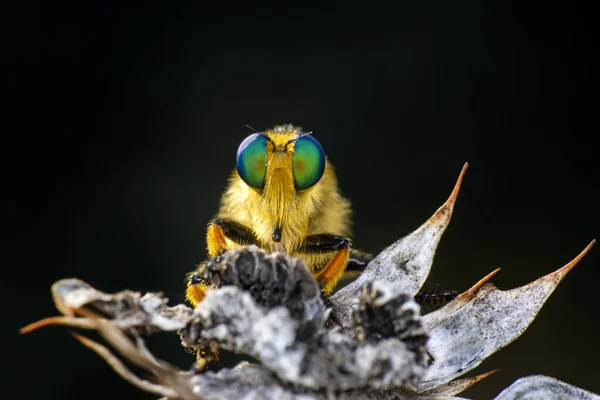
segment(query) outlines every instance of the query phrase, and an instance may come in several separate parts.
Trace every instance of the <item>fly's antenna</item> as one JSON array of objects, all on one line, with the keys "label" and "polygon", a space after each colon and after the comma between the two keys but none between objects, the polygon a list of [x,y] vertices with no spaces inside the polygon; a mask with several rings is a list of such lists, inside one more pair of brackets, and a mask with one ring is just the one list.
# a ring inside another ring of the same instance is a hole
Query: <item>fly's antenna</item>
[{"label": "fly's antenna", "polygon": [[246,127],[250,129],[254,132],[256,133],[259,131],[248,124],[245,124]]}]

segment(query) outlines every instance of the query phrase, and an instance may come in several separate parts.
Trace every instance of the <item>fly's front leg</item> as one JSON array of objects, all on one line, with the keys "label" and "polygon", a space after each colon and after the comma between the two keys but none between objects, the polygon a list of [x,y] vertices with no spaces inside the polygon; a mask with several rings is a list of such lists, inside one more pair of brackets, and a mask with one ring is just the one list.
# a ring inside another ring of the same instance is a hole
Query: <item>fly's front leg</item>
[{"label": "fly's front leg", "polygon": [[344,273],[350,257],[352,242],[348,239],[341,236],[330,234],[314,234],[306,237],[302,245],[297,251],[298,253],[311,254],[317,254],[338,251],[323,269],[316,273],[315,278],[322,282],[322,289],[325,295],[330,295],[337,283]]},{"label": "fly's front leg", "polygon": [[252,229],[238,222],[232,220],[221,218],[215,218],[209,223],[207,231],[207,240],[209,257],[214,257],[230,249],[227,243],[226,238],[240,245],[247,245],[254,244],[259,245],[256,235]]},{"label": "fly's front leg", "polygon": [[[259,244],[255,234],[251,229],[240,223],[231,220],[220,218],[216,218],[209,223],[207,230],[207,236],[208,254],[210,259],[231,249],[226,239],[241,245]],[[195,308],[203,299],[210,284],[207,278],[204,274],[205,270],[205,263],[201,263],[195,271],[189,274],[187,279],[186,298]]]},{"label": "fly's front leg", "polygon": [[[210,258],[216,257],[226,251],[230,250],[227,239],[241,245],[259,244],[259,243],[253,230],[237,222],[231,220],[220,218],[216,218],[209,223],[207,230],[207,239],[208,253]],[[202,262],[194,272],[188,274],[187,278],[186,299],[195,307],[202,301],[211,283],[206,271],[206,266],[207,262]],[[196,369],[201,370],[205,369],[208,363],[218,358],[219,354],[218,348],[212,349],[202,349],[198,351],[196,355],[197,359],[195,366]]]},{"label": "fly's front leg", "polygon": [[197,269],[187,275],[186,280],[186,300],[195,308],[203,299],[206,293],[206,291],[210,285],[210,281],[205,273],[206,271],[206,262],[202,262],[204,263],[199,264]]}]

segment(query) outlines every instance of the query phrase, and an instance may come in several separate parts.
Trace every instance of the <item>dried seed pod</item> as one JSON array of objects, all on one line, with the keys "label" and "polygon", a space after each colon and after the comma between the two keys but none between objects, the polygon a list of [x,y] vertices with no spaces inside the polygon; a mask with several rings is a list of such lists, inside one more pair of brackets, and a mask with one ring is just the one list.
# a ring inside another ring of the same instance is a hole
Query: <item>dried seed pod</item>
[{"label": "dried seed pod", "polygon": [[[422,361],[425,356],[397,337],[383,338],[371,341],[360,341],[353,334],[336,329],[321,328],[312,332],[310,341],[302,333],[303,321],[291,318],[289,309],[281,306],[270,309],[259,306],[250,294],[236,287],[227,286],[219,289],[208,291],[205,298],[194,311],[192,322],[181,332],[182,342],[190,347],[199,348],[209,341],[217,342],[221,348],[249,355],[260,361],[261,365],[271,371],[282,381],[313,390],[389,389],[395,387],[415,388],[426,369],[426,363]],[[413,336],[407,335],[407,340],[411,340]]]},{"label": "dried seed pod", "polygon": [[[301,261],[282,253],[269,254],[254,245],[230,251],[215,258],[206,264],[203,276],[218,288],[207,291],[205,299],[196,307],[192,320],[181,333],[182,342],[189,347],[204,349],[207,343],[215,343],[225,349],[253,356],[283,381],[311,389],[351,390],[365,388],[384,389],[401,386],[415,389],[427,365],[426,337],[419,322],[419,307],[406,293],[401,293],[385,282],[372,282],[361,296],[364,314],[357,314],[353,328],[345,332],[324,328],[325,309],[317,283]],[[352,332],[364,332],[357,335]]]},{"label": "dried seed pod", "polygon": [[320,293],[318,285],[301,259],[292,257],[285,253],[268,253],[264,250],[252,245],[227,252],[212,259],[206,264],[206,272],[215,286],[233,285],[249,292],[258,304],[270,308],[279,305],[285,305],[294,316],[303,309],[297,307],[298,303],[318,297]]},{"label": "dried seed pod", "polygon": [[326,308],[321,298],[321,294],[318,284],[301,259],[290,256],[284,253],[269,253],[253,245],[236,249],[215,257],[206,264],[204,273],[215,287],[235,286],[249,293],[259,306],[266,308],[273,308],[277,306],[283,306],[289,310],[291,317],[302,324],[298,329],[300,337],[310,337],[323,326],[326,318]]},{"label": "dried seed pod", "polygon": [[366,283],[359,301],[359,306],[353,313],[352,318],[355,334],[358,340],[374,342],[389,338],[398,338],[406,344],[408,349],[414,353],[418,365],[427,366],[429,357],[426,346],[428,338],[420,321],[420,307],[409,295],[401,291],[395,286],[389,283],[380,281]]}]

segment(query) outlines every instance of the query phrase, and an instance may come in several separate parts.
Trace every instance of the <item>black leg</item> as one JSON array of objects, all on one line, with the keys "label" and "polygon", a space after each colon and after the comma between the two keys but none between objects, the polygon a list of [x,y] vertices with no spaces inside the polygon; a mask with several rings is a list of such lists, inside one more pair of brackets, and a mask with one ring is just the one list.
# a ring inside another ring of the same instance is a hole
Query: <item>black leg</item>
[{"label": "black leg", "polygon": [[349,239],[339,236],[331,234],[314,234],[306,237],[302,245],[296,252],[307,254],[312,254],[330,252],[336,251],[350,247],[351,247],[352,243]]},{"label": "black leg", "polygon": [[249,245],[254,244],[260,246],[259,240],[252,229],[244,225],[232,220],[220,218],[215,218],[210,222],[220,227],[224,235],[229,239],[241,245]]},{"label": "black leg", "polygon": [[433,289],[429,291],[425,290],[420,292],[414,296],[414,300],[422,306],[427,305],[432,309],[441,307],[448,303],[458,296],[461,293],[457,291],[441,291],[441,286],[438,286]]},{"label": "black leg", "polygon": [[205,286],[209,286],[211,284],[208,273],[206,269],[206,264],[211,260],[206,260],[199,264],[195,270],[191,272],[186,275],[186,285],[194,285],[201,284]]},{"label": "black leg", "polygon": [[326,295],[330,295],[338,282],[343,275],[349,258],[352,244],[350,240],[341,236],[330,234],[314,234],[306,237],[302,245],[296,250],[298,253],[311,254],[317,254],[334,252],[336,253],[322,269],[316,268],[313,269],[313,274],[318,281]]}]

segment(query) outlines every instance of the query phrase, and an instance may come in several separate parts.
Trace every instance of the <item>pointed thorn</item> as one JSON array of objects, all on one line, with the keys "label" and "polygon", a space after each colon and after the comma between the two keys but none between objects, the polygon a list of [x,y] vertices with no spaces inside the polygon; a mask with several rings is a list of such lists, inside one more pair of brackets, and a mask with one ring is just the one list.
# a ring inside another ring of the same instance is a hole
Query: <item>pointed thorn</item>
[{"label": "pointed thorn", "polygon": [[97,324],[95,320],[89,319],[68,317],[62,316],[55,316],[46,318],[28,325],[24,327],[19,330],[20,334],[26,334],[43,327],[57,325],[64,325],[84,329],[96,329]]},{"label": "pointed thorn", "polygon": [[500,369],[496,369],[491,371],[469,378],[465,378],[466,382],[465,386],[463,387],[461,391],[463,391],[471,387],[480,381],[497,372],[501,370]]},{"label": "pointed thorn", "polygon": [[462,182],[464,176],[468,167],[468,162],[466,162],[463,166],[463,167],[455,185],[455,186],[449,198],[446,203],[447,204],[454,204],[457,198]]},{"label": "pointed thorn", "polygon": [[473,384],[478,382],[482,380],[495,373],[500,371],[500,369],[494,369],[496,370],[489,371],[489,372],[478,375],[472,378],[473,380]]},{"label": "pointed thorn", "polygon": [[459,193],[463,178],[468,167],[468,163],[465,163],[458,178],[453,190],[446,202],[442,205],[428,221],[430,223],[434,222],[440,219],[444,215],[448,212],[452,212],[455,203]]},{"label": "pointed thorn", "polygon": [[593,246],[597,240],[594,239],[588,244],[584,250],[571,261],[567,264],[553,273],[548,276],[558,282],[560,282],[569,271],[575,267],[578,263],[587,253]]},{"label": "pointed thorn", "polygon": [[[438,398],[439,395],[448,396],[448,395],[453,396],[457,394],[462,392],[471,387],[480,381],[497,372],[501,369],[497,369],[473,377],[456,380],[443,384],[439,387],[430,389],[426,391],[421,393],[423,395],[427,398]],[[446,398],[451,398],[449,397],[443,397]]]},{"label": "pointed thorn", "polygon": [[497,269],[493,271],[479,281],[471,288],[457,297],[458,300],[464,301],[468,301],[475,296],[475,295],[484,284],[500,271],[500,268],[497,268]]},{"label": "pointed thorn", "polygon": [[43,327],[62,324],[65,317],[61,316],[55,316],[53,317],[49,317],[32,323],[24,327],[19,330],[20,334],[26,334]]}]

